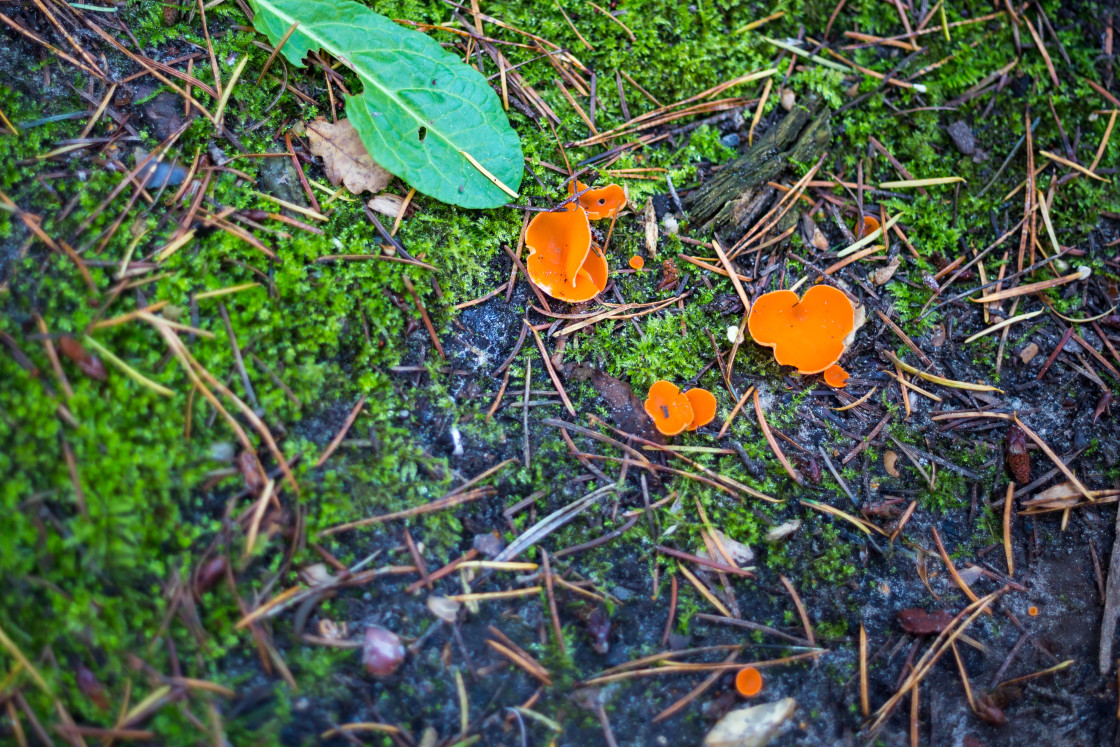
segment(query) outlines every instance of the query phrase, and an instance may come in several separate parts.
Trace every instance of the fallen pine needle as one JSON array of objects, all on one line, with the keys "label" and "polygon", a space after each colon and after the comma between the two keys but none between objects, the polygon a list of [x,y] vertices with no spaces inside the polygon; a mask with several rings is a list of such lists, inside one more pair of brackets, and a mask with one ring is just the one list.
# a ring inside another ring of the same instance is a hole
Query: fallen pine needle
[{"label": "fallen pine needle", "polygon": [[1074,273],[1048,280],[1015,287],[971,300],[977,303],[986,303],[1003,300],[1029,294],[1089,278],[1092,272],[1089,267],[1081,267]]},{"label": "fallen pine needle", "polygon": [[902,361],[889,351],[883,351],[888,358],[900,368],[907,372],[918,376],[928,381],[953,388],[975,391],[993,391],[1003,393],[1003,391],[993,386],[982,384],[976,384],[951,380],[921,371],[915,367]]},{"label": "fallen pine needle", "polygon": [[1041,309],[1036,311],[1020,315],[1006,319],[987,328],[967,338],[964,342],[969,343],[989,334],[998,331],[1015,323],[1035,317],[1043,313],[1046,309]]},{"label": "fallen pine needle", "polygon": [[731,613],[707,588],[702,582],[698,579],[682,564],[678,564],[678,569],[685,577],[709,603],[727,617],[732,617]]},{"label": "fallen pine needle", "polygon": [[884,531],[875,525],[846,513],[829,505],[820,503],[816,501],[808,499],[802,499],[800,503],[821,512],[844,519],[866,534],[870,535],[874,531],[886,536]]},{"label": "fallen pine needle", "polygon": [[1089,177],[1109,184],[1111,180],[1105,178],[1098,175],[1089,169],[1077,163],[1057,155],[1049,151],[1040,149],[1039,153],[1049,159],[1056,162],[1073,169]]},{"label": "fallen pine needle", "polygon": [[800,476],[797,474],[777,443],[766,421],[762,408],[758,391],[756,389],[753,394],[753,399],[754,407],[759,424],[765,438],[771,449],[785,470],[794,482],[800,485],[801,481]]},{"label": "fallen pine needle", "polygon": [[540,586],[534,586],[523,589],[519,589],[495,592],[473,593],[457,595],[450,595],[446,598],[458,602],[472,602],[522,597],[539,593],[544,588]]},{"label": "fallen pine needle", "polygon": [[341,725],[326,731],[321,734],[321,739],[326,739],[346,733],[359,732],[373,732],[396,735],[401,733],[399,728],[391,725],[382,724],[374,722],[356,722],[348,724]]},{"label": "fallen pine needle", "polygon": [[905,188],[912,188],[943,185],[967,181],[960,176],[950,176],[948,177],[938,177],[897,181],[883,182],[879,184],[879,189],[886,190]]},{"label": "fallen pine needle", "polygon": [[835,408],[829,408],[836,412],[842,412],[857,407],[867,401],[877,391],[877,387],[873,386],[871,390],[855,401],[847,405]]},{"label": "fallen pine needle", "polygon": [[999,683],[995,689],[1017,684],[1046,675],[1053,674],[1068,668],[1074,664],[1076,660],[1067,660],[1049,668]]}]

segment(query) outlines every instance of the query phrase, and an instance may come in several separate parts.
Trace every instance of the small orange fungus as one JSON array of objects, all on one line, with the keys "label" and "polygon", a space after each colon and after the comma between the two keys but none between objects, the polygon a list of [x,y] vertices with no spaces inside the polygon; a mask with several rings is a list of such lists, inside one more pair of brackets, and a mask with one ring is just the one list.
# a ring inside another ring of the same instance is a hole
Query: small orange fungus
[{"label": "small orange fungus", "polygon": [[652,385],[644,405],[645,411],[653,420],[658,431],[664,435],[671,436],[681,433],[693,422],[693,409],[689,398],[677,387],[668,381],[660,380]]},{"label": "small orange fungus", "polygon": [[880,227],[880,221],[872,215],[866,214],[863,217],[862,225],[857,225],[857,239],[860,239],[879,229]]},{"label": "small orange fungus", "polygon": [[1039,611],[1037,607],[1032,605],[1028,609],[1028,615],[1033,617],[1038,615]]},{"label": "small orange fungus", "polygon": [[848,373],[839,365],[833,364],[823,372],[824,381],[831,387],[836,388],[844,388],[849,377]]},{"label": "small orange fungus", "polygon": [[843,292],[831,286],[818,285],[811,288],[799,299],[794,291],[780,290],[764,294],[756,300],[748,318],[748,329],[753,339],[758,343],[772,348],[778,364],[795,366],[803,375],[825,372],[826,381],[833,386],[841,386],[847,379],[846,373],[835,364],[845,349],[844,339],[854,329],[855,313],[852,304]]},{"label": "small orange fungus", "polygon": [[552,297],[574,303],[590,300],[605,288],[608,271],[606,260],[601,251],[593,247],[590,227],[586,212],[579,206],[573,204],[554,212],[540,212],[531,220],[526,231],[525,242],[530,251],[525,265],[530,278],[535,285]]},{"label": "small orange fungus", "polygon": [[736,689],[740,695],[746,698],[750,698],[755,696],[762,690],[763,682],[762,676],[758,669],[748,666],[739,670],[735,678]]},{"label": "small orange fungus", "polygon": [[[613,217],[627,205],[626,191],[619,184],[609,184],[601,188],[591,189],[583,193],[578,199],[579,204],[586,210],[588,217],[592,220],[596,220]],[[582,192],[589,186],[577,180],[568,184],[568,196],[574,195],[577,191]]]},{"label": "small orange fungus", "polygon": [[693,418],[686,430],[694,431],[712,421],[716,415],[717,403],[713,394],[707,390],[699,388],[693,388],[684,393],[689,401],[693,411]]},{"label": "small orange fungus", "polygon": [[639,255],[635,255],[630,258],[629,262],[629,266],[636,271],[640,271],[644,266],[644,259]]}]

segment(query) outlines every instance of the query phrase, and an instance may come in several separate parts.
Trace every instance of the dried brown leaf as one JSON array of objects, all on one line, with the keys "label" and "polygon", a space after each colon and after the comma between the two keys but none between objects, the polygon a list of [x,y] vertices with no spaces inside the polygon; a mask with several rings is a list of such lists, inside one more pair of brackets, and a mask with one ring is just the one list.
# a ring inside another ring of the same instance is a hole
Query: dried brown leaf
[{"label": "dried brown leaf", "polygon": [[363,144],[355,128],[345,119],[332,123],[321,117],[305,125],[311,152],[323,159],[325,172],[332,185],[337,186],[341,183],[352,193],[357,194],[367,191],[379,194],[389,183],[393,176],[375,162]]}]

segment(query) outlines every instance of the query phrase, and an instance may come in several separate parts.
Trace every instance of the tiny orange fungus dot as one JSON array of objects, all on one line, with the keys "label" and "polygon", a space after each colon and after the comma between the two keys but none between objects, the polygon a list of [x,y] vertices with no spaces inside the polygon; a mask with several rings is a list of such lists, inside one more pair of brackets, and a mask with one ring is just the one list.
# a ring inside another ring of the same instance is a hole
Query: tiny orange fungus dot
[{"label": "tiny orange fungus dot", "polygon": [[640,271],[644,266],[644,259],[639,255],[635,255],[630,258],[629,262],[629,266],[636,271]]},{"label": "tiny orange fungus dot", "polygon": [[1028,609],[1028,615],[1033,617],[1038,615],[1039,611],[1037,607],[1032,605]]},{"label": "tiny orange fungus dot", "polygon": [[755,696],[762,690],[763,684],[762,676],[757,668],[748,666],[739,670],[736,676],[735,681],[736,688],[739,694],[747,699]]}]

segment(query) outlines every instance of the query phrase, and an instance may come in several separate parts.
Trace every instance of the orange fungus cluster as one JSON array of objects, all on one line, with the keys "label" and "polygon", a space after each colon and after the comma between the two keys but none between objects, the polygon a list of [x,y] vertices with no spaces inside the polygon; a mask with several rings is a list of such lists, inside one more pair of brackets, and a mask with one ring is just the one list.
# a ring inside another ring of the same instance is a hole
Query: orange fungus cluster
[{"label": "orange fungus cluster", "polygon": [[712,421],[716,413],[716,399],[708,390],[694,388],[682,393],[678,387],[667,381],[659,380],[652,385],[643,407],[653,421],[659,432],[668,436],[676,435],[686,430],[694,431]]},{"label": "orange fungus cluster", "polygon": [[751,310],[748,320],[748,329],[753,339],[760,344],[772,348],[778,364],[795,366],[801,374],[823,373],[826,383],[835,388],[845,387],[848,375],[837,363],[846,346],[845,339],[855,328],[855,311],[850,300],[843,292],[831,286],[818,285],[811,288],[799,299],[795,292],[788,290],[773,291],[758,298]]},{"label": "orange fungus cluster", "polygon": [[[625,192],[619,185],[609,185],[601,189],[588,191],[576,202],[570,203],[557,210],[539,213],[529,222],[524,239],[529,252],[526,261],[526,267],[530,280],[541,290],[552,297],[572,303],[588,301],[605,289],[609,270],[605,256],[600,248],[594,244],[589,221],[616,215],[626,204]],[[584,201],[594,206],[593,210],[584,205]],[[576,192],[570,187],[570,195]]]}]

